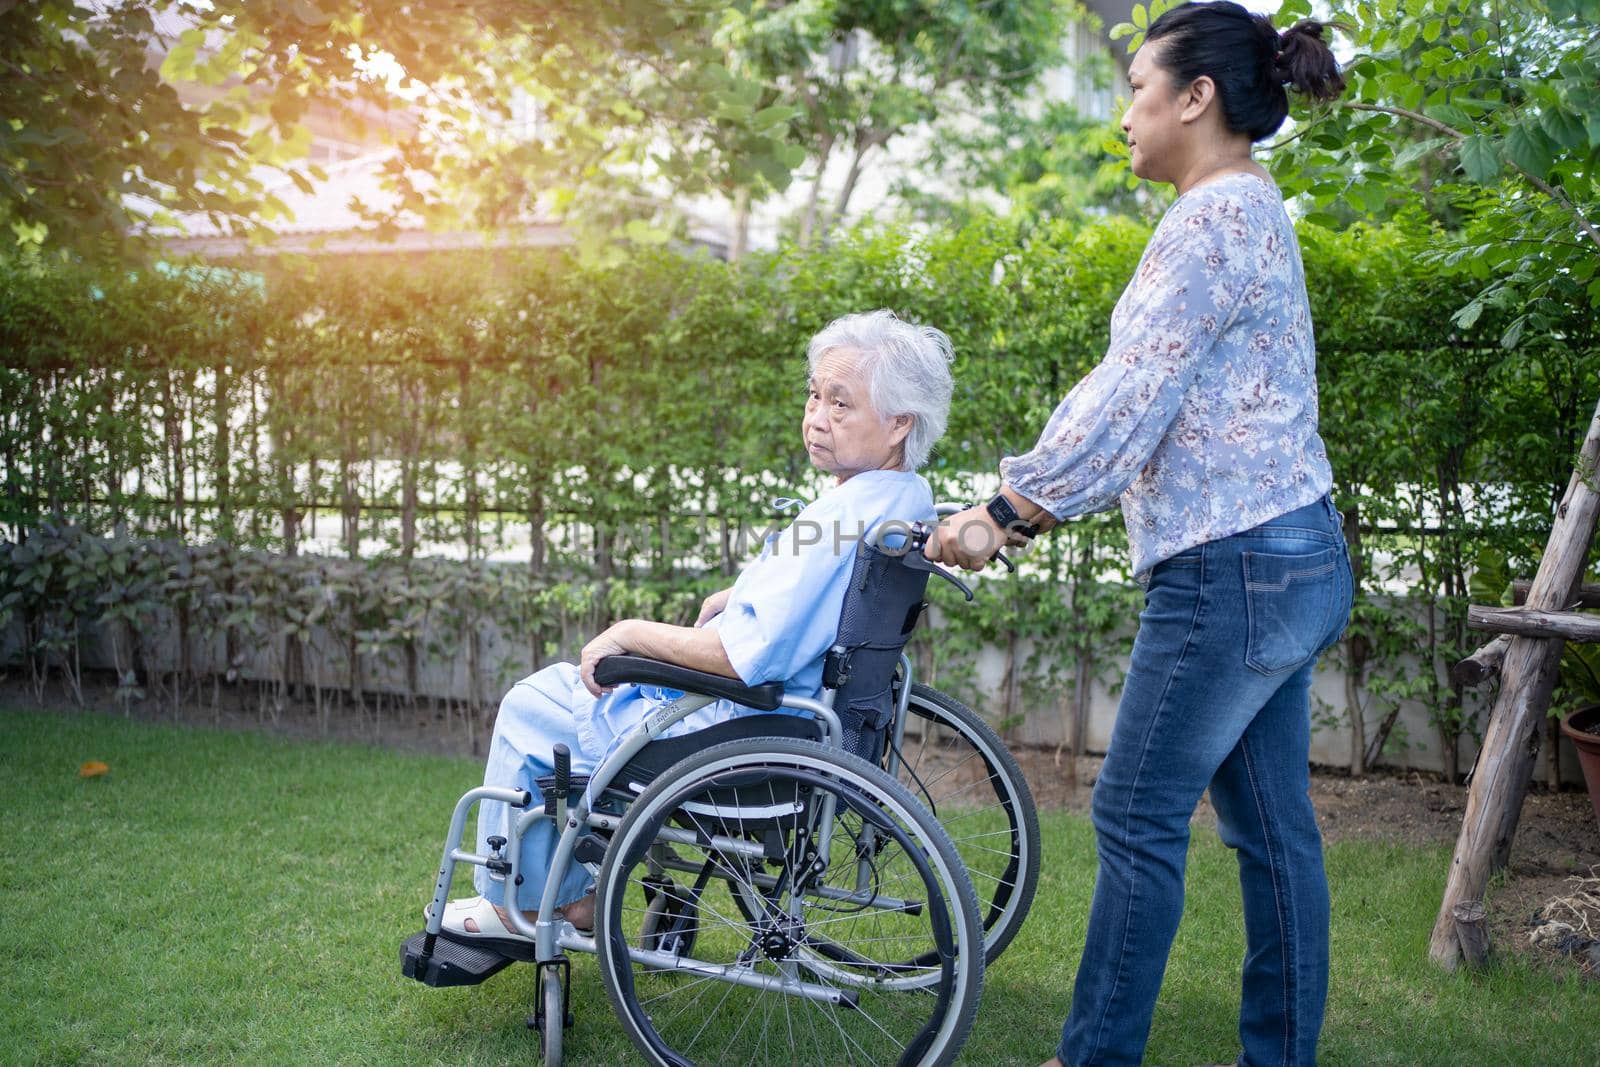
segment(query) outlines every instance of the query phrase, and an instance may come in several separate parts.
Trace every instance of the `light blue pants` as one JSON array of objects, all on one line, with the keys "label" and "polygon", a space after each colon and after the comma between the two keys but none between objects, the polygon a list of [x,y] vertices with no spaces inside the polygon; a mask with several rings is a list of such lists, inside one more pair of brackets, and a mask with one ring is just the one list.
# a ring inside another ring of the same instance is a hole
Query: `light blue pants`
[{"label": "light blue pants", "polygon": [[[570,751],[572,774],[591,774],[596,766],[581,750],[571,709],[573,692],[582,684],[577,666],[558,662],[516,683],[500,703],[483,780],[486,786],[527,789],[534,797],[530,810],[542,810],[543,798],[535,778],[553,773],[553,748],[564,742]],[[523,880],[515,895],[520,910],[537,911],[559,836],[552,820],[540,818],[529,827],[522,840],[520,870]],[[498,835],[510,840],[512,818],[521,813],[500,802],[484,801],[479,808],[478,851],[488,854],[487,837]],[[559,906],[578,900],[592,890],[592,878],[583,866],[573,863],[562,878],[556,900]],[[505,880],[491,877],[486,868],[476,867],[473,881],[479,893],[495,905],[505,906]]]},{"label": "light blue pants", "polygon": [[1329,902],[1318,826],[1309,796],[1310,678],[1317,655],[1340,636],[1352,606],[1351,570],[1337,512],[1327,497],[1248,531],[1192,548],[1154,567],[1108,753],[1092,794],[1099,863],[1083,956],[1057,1056],[1069,1067],[1135,1067],[1141,1062],[1168,955],[1182,912],[1190,816],[1209,787],[1222,841],[1237,852],[1246,936],[1239,1029],[1241,1067],[1314,1067],[1327,987]]}]

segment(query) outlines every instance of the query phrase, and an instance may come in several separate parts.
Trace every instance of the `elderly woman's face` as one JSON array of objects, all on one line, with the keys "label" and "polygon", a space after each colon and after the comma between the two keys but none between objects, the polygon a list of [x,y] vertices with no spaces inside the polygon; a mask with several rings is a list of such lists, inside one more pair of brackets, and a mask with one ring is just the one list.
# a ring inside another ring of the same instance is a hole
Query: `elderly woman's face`
[{"label": "elderly woman's face", "polygon": [[911,428],[911,417],[903,414],[886,420],[869,404],[867,386],[859,368],[859,353],[848,349],[830,351],[819,360],[808,385],[808,395],[802,429],[804,442],[812,463],[842,482],[866,470],[899,469],[903,461],[902,445]]}]

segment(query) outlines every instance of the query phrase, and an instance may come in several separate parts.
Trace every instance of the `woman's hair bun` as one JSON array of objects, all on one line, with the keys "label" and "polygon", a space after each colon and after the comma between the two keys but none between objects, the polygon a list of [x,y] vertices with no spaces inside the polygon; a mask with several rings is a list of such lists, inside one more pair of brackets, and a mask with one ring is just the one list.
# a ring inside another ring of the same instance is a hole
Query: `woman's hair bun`
[{"label": "woman's hair bun", "polygon": [[1318,100],[1332,100],[1339,96],[1346,84],[1328,43],[1324,41],[1325,23],[1305,18],[1279,34],[1279,45],[1274,61],[1274,74],[1279,82],[1301,93]]}]

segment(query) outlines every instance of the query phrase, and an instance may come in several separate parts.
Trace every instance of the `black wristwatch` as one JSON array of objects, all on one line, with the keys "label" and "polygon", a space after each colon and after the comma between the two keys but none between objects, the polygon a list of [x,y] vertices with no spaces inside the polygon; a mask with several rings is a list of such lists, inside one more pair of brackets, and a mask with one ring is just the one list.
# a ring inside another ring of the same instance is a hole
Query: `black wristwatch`
[{"label": "black wristwatch", "polygon": [[1020,517],[1011,502],[1004,494],[1000,492],[986,504],[986,509],[991,518],[1006,532],[1017,532],[1030,539],[1038,534],[1038,525],[1024,522]]}]

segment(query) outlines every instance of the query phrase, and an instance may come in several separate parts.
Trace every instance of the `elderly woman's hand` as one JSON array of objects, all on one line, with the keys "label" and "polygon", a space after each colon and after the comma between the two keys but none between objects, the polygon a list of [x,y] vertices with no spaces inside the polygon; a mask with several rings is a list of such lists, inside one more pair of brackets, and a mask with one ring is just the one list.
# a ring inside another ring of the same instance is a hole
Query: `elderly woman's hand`
[{"label": "elderly woman's hand", "polygon": [[628,653],[632,647],[627,634],[638,621],[629,619],[618,622],[594,638],[583,647],[580,658],[580,675],[585,688],[597,698],[611,691],[611,687],[601,687],[595,679],[595,669],[600,660],[609,656]]},{"label": "elderly woman's hand", "polygon": [[978,505],[942,520],[937,529],[925,544],[924,555],[931,561],[957,565],[970,571],[982,571],[1002,548],[1026,545],[1029,539],[1020,533],[1004,531],[982,505]]},{"label": "elderly woman's hand", "polygon": [[729,587],[709,595],[703,602],[694,625],[702,628],[709,620],[722,613],[731,597],[732,587]]}]

